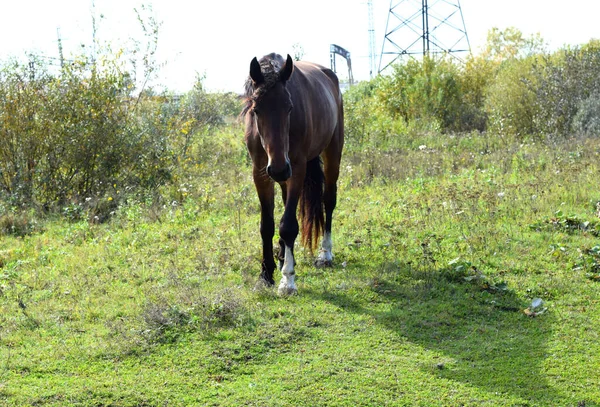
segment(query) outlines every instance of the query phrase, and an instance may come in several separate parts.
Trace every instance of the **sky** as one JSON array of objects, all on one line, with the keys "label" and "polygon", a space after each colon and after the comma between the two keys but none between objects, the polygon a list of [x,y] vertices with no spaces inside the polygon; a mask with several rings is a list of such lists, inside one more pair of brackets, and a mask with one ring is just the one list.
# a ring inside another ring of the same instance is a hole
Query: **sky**
[{"label": "sky", "polygon": [[[251,59],[273,52],[293,55],[299,45],[304,52],[303,59],[330,66],[329,44],[338,44],[351,52],[354,80],[369,80],[369,32],[367,0],[154,0],[150,1],[130,0],[0,0],[0,62],[12,57],[23,58],[31,52],[58,59],[58,43],[59,31],[65,57],[81,53],[83,44],[89,49],[92,43],[92,15],[96,16],[96,37],[102,42],[110,42],[113,48],[131,47],[131,38],[142,39],[141,29],[134,10],[144,4],[152,6],[152,15],[160,22],[158,46],[156,57],[162,66],[156,83],[175,92],[184,92],[191,89],[198,75],[204,76],[204,85],[208,90],[241,92]],[[600,2],[592,0],[428,0],[432,12],[437,3],[460,4],[467,34],[472,51],[476,54],[485,43],[488,31],[494,27],[500,28],[515,27],[528,36],[539,33],[551,50],[567,45],[580,45],[600,36],[600,25],[596,22],[600,11]],[[384,47],[390,0],[372,0],[376,54],[389,49]],[[337,58],[337,66],[340,77],[347,77],[343,59]],[[391,0],[395,5],[402,0]],[[390,24],[398,23],[392,17]]]}]

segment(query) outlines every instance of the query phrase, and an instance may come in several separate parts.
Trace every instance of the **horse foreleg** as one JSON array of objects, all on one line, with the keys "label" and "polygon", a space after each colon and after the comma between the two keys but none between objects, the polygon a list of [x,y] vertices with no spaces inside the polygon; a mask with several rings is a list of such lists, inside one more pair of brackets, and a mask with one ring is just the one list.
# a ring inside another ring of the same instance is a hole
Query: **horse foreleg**
[{"label": "horse foreleg", "polygon": [[260,233],[261,233],[263,257],[259,284],[265,284],[269,286],[274,285],[274,271],[276,267],[273,254],[273,238],[275,229],[274,218],[274,186],[272,181],[259,171],[255,170],[254,175],[254,180],[260,202],[261,210]]},{"label": "horse foreleg", "polygon": [[297,288],[295,282],[295,271],[294,267],[295,263],[293,251],[293,248],[286,245],[283,265],[281,269],[282,277],[278,289],[278,294],[282,296],[287,295],[292,295],[297,294]]},{"label": "horse foreleg", "polygon": [[293,249],[296,238],[299,232],[299,226],[296,217],[296,204],[293,208],[289,204],[289,199],[281,221],[279,230],[280,236],[280,260],[282,277],[278,289],[278,295],[291,295],[297,293],[297,288],[295,282],[295,262]]},{"label": "horse foreleg", "polygon": [[[279,242],[279,249],[277,259],[278,257],[279,263],[280,270],[283,266],[285,259],[285,244],[284,240],[280,237]],[[287,197],[287,183],[283,183],[279,185],[281,186],[282,200],[284,206],[285,208]]]},{"label": "horse foreleg", "polygon": [[293,168],[293,177],[289,179],[285,188],[287,195],[285,201],[285,208],[283,216],[281,220],[279,231],[280,239],[280,260],[282,260],[281,270],[282,276],[278,289],[278,295],[292,295],[297,293],[297,288],[295,282],[295,262],[293,249],[295,241],[299,233],[299,224],[296,216],[298,203],[304,179],[305,170]]}]

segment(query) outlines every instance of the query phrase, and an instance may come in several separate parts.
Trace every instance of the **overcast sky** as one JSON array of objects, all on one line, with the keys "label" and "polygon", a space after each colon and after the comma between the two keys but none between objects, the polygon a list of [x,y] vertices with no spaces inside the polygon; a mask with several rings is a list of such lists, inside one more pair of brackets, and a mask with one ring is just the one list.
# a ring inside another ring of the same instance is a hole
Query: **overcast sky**
[{"label": "overcast sky", "polygon": [[[97,17],[97,37],[103,41],[109,41],[117,46],[126,46],[129,38],[141,36],[134,9],[142,4],[151,4],[156,18],[162,23],[159,35],[158,59],[164,62],[160,82],[177,92],[190,89],[197,73],[206,75],[205,85],[212,90],[241,91],[251,58],[273,52],[294,54],[293,45],[300,44],[304,51],[304,59],[329,66],[329,44],[340,44],[351,52],[355,80],[369,79],[369,41],[367,0],[212,0],[208,1],[156,0],[144,2],[133,0],[95,0],[93,13],[91,0],[0,0],[0,61],[12,56],[22,57],[31,51],[58,58],[57,31],[59,27],[65,56],[81,52],[81,44],[90,45],[92,41],[92,13]],[[459,0],[471,49],[475,52],[485,43],[487,33],[492,27],[505,28],[514,26],[527,35],[539,33],[552,50],[567,44],[578,45],[600,36],[600,26],[597,21],[600,10],[600,2],[593,0]],[[382,52],[390,0],[373,0],[376,53]],[[339,76],[345,76],[343,60],[338,60]],[[458,0],[436,0],[439,4],[457,4]],[[435,0],[428,0],[433,12],[437,6]],[[402,0],[393,0],[394,5]]]}]

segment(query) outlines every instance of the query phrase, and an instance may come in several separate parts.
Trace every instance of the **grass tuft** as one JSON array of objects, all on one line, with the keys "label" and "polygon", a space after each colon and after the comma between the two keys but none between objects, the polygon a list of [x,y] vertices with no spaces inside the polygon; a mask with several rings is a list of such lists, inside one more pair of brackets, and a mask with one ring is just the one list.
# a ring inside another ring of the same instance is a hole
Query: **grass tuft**
[{"label": "grass tuft", "polygon": [[142,325],[141,334],[149,344],[164,343],[172,343],[178,340],[184,334],[195,332],[207,333],[209,331],[219,328],[235,326],[248,312],[247,307],[240,291],[229,288],[213,293],[191,292],[187,290],[177,303],[172,303],[164,299],[154,302],[150,302],[145,305],[141,314]]},{"label": "grass tuft", "polygon": [[0,216],[0,235],[8,236],[23,237],[42,230],[41,227],[36,219],[35,220],[32,216],[25,212],[20,212],[18,213],[7,213]]}]

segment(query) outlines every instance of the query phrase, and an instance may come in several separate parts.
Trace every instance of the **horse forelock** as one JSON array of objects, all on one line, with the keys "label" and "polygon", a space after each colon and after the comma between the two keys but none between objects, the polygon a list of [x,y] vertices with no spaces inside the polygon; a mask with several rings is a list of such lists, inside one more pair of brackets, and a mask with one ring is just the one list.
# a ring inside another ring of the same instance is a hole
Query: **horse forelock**
[{"label": "horse forelock", "polygon": [[281,81],[280,72],[285,62],[281,56],[277,54],[270,54],[260,59],[259,62],[264,81],[257,85],[250,77],[247,78],[244,86],[245,100],[246,104],[242,112],[244,116],[260,98],[270,90],[274,86]]}]

